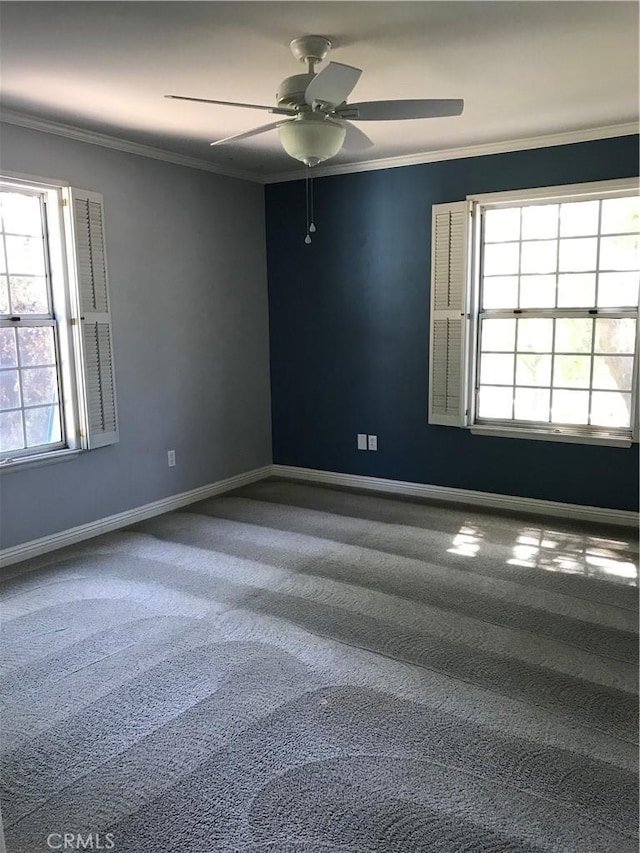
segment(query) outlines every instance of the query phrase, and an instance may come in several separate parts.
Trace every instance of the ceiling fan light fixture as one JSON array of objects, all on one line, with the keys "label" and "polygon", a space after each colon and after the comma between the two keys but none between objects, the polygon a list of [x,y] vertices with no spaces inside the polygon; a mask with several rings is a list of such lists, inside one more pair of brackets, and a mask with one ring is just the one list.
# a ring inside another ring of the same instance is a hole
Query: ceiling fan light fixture
[{"label": "ceiling fan light fixture", "polygon": [[305,116],[295,120],[287,121],[278,127],[278,131],[283,148],[289,156],[309,166],[314,166],[335,156],[341,149],[347,132],[344,126],[327,118],[311,116]]},{"label": "ceiling fan light fixture", "polygon": [[363,72],[357,67],[337,62],[331,62],[319,72],[315,72],[315,65],[324,60],[332,45],[331,40],[324,36],[308,35],[292,41],[290,47],[295,58],[307,64],[307,72],[289,76],[282,81],[276,96],[277,106],[216,100],[178,95],[165,95],[169,98],[218,105],[261,110],[288,117],[284,120],[213,141],[212,147],[251,138],[278,128],[281,145],[289,156],[309,167],[333,158],[344,147],[348,151],[361,151],[372,147],[374,143],[360,128],[350,123],[350,119],[358,121],[388,121],[411,120],[461,115],[464,104],[463,99],[414,99],[373,101],[348,104],[348,99]]}]

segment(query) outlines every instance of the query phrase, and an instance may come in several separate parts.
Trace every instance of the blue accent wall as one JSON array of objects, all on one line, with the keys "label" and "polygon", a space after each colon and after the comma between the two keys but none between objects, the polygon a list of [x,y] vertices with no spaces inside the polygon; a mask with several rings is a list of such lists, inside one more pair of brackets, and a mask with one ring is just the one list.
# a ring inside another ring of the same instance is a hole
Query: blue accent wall
[{"label": "blue accent wall", "polygon": [[[628,449],[470,435],[468,430],[427,425],[431,216],[432,204],[462,200],[469,194],[637,176],[639,152],[637,135],[612,139],[316,179],[314,183],[316,232],[311,245],[305,245],[305,181],[268,185],[266,199],[272,402],[273,456],[275,463],[603,507],[634,510],[638,504],[638,445]],[[356,433],[378,434],[378,452],[356,450]]]}]

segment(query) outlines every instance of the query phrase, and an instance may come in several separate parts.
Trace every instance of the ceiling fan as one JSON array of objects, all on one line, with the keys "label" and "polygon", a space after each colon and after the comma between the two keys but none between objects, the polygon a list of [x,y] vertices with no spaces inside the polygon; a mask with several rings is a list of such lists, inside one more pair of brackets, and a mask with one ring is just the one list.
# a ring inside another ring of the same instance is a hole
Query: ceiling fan
[{"label": "ceiling fan", "polygon": [[350,122],[418,119],[461,115],[464,104],[463,99],[434,99],[373,101],[347,104],[346,100],[355,86],[362,72],[358,68],[331,61],[317,74],[314,66],[325,59],[332,45],[328,37],[309,35],[293,40],[290,45],[294,57],[307,65],[307,73],[290,76],[281,83],[276,96],[277,106],[268,106],[172,95],[164,96],[173,99],[262,110],[284,117],[276,122],[212,142],[212,147],[249,138],[277,128],[283,149],[295,159],[312,166],[335,156],[343,147],[347,150],[365,150],[373,145],[372,139]]}]

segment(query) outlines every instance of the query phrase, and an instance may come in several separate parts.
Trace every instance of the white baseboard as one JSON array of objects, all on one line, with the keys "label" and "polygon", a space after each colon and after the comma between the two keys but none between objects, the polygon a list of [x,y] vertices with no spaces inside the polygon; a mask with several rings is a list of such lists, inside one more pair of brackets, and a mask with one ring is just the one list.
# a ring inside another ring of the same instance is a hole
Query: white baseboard
[{"label": "white baseboard", "polygon": [[290,479],[363,489],[406,496],[411,496],[498,509],[509,512],[514,511],[582,521],[637,527],[639,519],[638,512],[579,505],[545,500],[519,497],[455,488],[311,469],[276,464],[271,466],[271,475]]},{"label": "white baseboard", "polygon": [[272,476],[304,481],[369,490],[383,493],[436,500],[546,516],[608,524],[637,527],[639,518],[636,512],[564,503],[380,478],[274,464],[250,471],[89,523],[5,549],[0,550],[0,566],[8,566],[147,519]]},{"label": "white baseboard", "polygon": [[7,853],[3,826],[2,815],[0,812],[0,853]]},{"label": "white baseboard", "polygon": [[262,479],[270,475],[272,466],[268,465],[226,479],[138,507],[60,532],[5,549],[0,550],[0,566],[6,566],[62,548],[82,541],[182,507]]}]

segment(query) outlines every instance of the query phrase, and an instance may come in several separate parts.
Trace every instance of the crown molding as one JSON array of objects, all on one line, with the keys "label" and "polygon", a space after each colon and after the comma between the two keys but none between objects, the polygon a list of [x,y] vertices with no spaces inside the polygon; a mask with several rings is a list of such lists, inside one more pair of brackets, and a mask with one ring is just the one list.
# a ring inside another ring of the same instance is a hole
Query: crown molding
[{"label": "crown molding", "polygon": [[40,131],[111,149],[209,172],[256,183],[265,183],[254,173],[230,168],[188,156],[105,134],[10,110],[3,109],[0,113],[0,121],[6,123]]},{"label": "crown molding", "polygon": [[[313,177],[320,177],[353,173],[429,163],[447,160],[481,156],[562,145],[615,137],[638,134],[640,127],[637,122],[630,122],[596,128],[584,129],[532,137],[506,140],[438,150],[345,164],[321,166],[313,168]],[[298,180],[304,178],[304,171],[299,169],[269,176],[263,179],[263,183],[267,184]]]},{"label": "crown molding", "polygon": [[[313,173],[314,177],[338,175],[424,164],[433,162],[562,145],[637,134],[640,128],[637,121],[613,125],[570,131],[533,137],[513,139],[438,150],[358,162],[314,167]],[[2,122],[57,135],[83,142],[196,169],[261,184],[268,184],[299,180],[304,178],[305,170],[302,165],[294,170],[268,175],[264,175],[211,163],[207,161],[105,134],[10,110],[3,109],[0,116]]]}]

